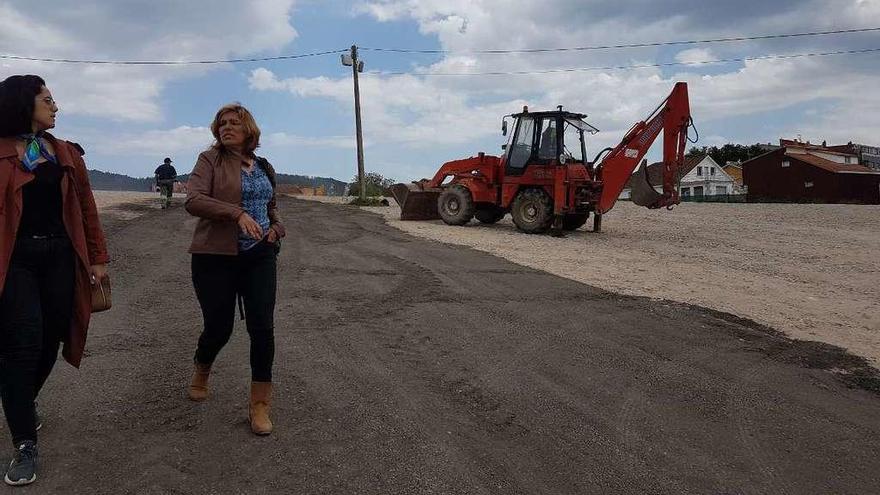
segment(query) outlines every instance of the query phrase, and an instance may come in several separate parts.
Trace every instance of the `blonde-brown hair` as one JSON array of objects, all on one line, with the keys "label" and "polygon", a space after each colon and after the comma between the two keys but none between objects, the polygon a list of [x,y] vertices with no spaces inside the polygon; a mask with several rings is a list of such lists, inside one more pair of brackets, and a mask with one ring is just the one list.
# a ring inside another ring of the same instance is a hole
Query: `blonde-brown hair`
[{"label": "blonde-brown hair", "polygon": [[211,131],[215,139],[211,147],[225,152],[225,148],[222,144],[219,133],[220,121],[223,114],[230,112],[235,113],[242,123],[244,127],[245,135],[245,140],[243,144],[244,151],[251,154],[255,149],[259,147],[259,143],[261,132],[250,112],[238,102],[234,102],[223,106],[217,111],[211,125]]}]

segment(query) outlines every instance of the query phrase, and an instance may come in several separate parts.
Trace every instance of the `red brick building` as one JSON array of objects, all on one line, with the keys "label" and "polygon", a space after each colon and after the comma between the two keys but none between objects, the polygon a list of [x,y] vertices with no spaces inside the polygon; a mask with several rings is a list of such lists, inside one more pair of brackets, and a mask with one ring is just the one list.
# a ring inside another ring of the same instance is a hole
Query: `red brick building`
[{"label": "red brick building", "polygon": [[788,140],[780,140],[780,148],[742,163],[743,181],[748,193],[749,201],[776,201],[834,203],[880,204],[880,171],[875,171],[860,165],[858,155],[823,146]]}]

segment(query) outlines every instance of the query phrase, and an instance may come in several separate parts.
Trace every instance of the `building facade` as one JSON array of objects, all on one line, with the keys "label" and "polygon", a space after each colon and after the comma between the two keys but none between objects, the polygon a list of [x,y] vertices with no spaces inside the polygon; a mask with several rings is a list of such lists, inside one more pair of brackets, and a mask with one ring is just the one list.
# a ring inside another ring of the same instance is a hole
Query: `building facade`
[{"label": "building facade", "polygon": [[[740,194],[742,190],[733,178],[729,175],[708,155],[687,156],[682,167],[679,171],[679,193],[682,198],[722,195]],[[649,165],[647,172],[648,182],[659,192],[662,188],[662,162],[656,162]],[[638,174],[628,180],[626,186],[620,195],[620,199],[631,199],[631,182]]]},{"label": "building facade", "polygon": [[880,147],[857,144],[850,143],[846,145],[834,146],[827,147],[832,150],[852,154],[857,156],[860,164],[870,169],[880,171]]},{"label": "building facade", "polygon": [[689,171],[685,172],[680,181],[680,194],[682,198],[706,196],[714,196],[738,194],[740,190],[735,181],[716,161],[707,155],[693,162]]},{"label": "building facade", "polygon": [[839,151],[830,147],[780,139],[780,148],[742,163],[744,185],[748,192],[748,201],[771,201],[880,204],[880,171],[872,170],[859,164],[859,156],[854,153]]}]

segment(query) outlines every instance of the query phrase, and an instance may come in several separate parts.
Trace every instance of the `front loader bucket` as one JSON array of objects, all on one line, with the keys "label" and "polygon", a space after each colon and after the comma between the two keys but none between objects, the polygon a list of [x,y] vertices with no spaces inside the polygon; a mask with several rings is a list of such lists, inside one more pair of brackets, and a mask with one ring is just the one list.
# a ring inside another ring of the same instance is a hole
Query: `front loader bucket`
[{"label": "front loader bucket", "polygon": [[631,199],[634,204],[651,208],[656,206],[659,200],[663,197],[662,193],[656,191],[648,180],[647,166],[643,164],[633,175],[631,181]]},{"label": "front loader bucket", "polygon": [[399,205],[401,209],[400,220],[429,220],[440,219],[437,203],[441,189],[424,188],[420,184],[416,183],[407,184],[399,183],[391,186],[392,195]]}]

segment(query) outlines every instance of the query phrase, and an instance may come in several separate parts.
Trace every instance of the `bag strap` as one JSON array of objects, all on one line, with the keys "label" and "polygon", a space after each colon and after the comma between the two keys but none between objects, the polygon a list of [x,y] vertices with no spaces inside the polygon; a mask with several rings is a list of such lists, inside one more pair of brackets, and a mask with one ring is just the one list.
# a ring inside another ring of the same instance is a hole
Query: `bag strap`
[{"label": "bag strap", "polygon": [[276,189],[276,178],[275,174],[274,169],[266,158],[257,156],[255,159],[255,163],[260,167],[267,176],[272,186],[273,190]]}]

